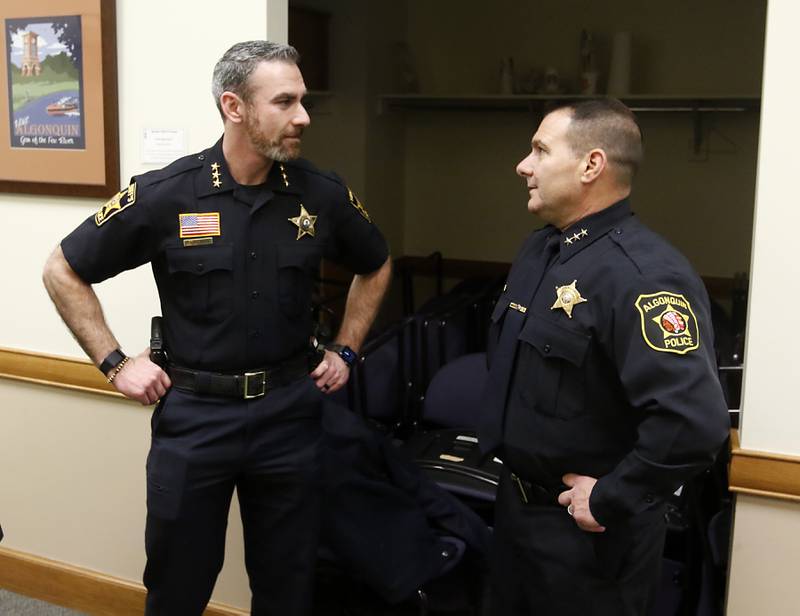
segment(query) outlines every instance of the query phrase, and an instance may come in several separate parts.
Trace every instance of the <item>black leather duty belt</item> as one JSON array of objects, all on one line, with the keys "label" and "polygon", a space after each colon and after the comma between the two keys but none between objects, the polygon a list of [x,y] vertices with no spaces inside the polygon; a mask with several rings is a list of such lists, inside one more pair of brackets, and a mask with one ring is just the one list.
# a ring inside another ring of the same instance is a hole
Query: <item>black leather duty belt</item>
[{"label": "black leather duty belt", "polygon": [[543,486],[520,478],[515,473],[511,472],[510,477],[513,484],[521,499],[524,504],[531,504],[555,506],[560,506],[557,501],[558,496]]},{"label": "black leather duty belt", "polygon": [[247,399],[260,398],[271,390],[291,383],[309,374],[319,362],[306,352],[275,366],[237,374],[227,374],[196,370],[170,365],[167,370],[174,387],[193,393]]}]

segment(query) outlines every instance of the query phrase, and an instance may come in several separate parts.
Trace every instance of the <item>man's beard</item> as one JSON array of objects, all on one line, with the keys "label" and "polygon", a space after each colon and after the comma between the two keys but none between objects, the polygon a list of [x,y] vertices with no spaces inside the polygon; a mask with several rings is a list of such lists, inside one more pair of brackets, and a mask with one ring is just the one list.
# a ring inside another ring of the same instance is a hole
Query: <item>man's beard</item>
[{"label": "man's beard", "polygon": [[[283,143],[282,139],[285,135],[279,135],[277,139],[273,140],[266,139],[260,130],[258,124],[255,114],[248,114],[246,121],[246,126],[247,134],[253,147],[263,156],[278,162],[285,162],[296,159],[300,156],[300,143],[298,142],[288,145]],[[298,129],[298,139],[302,133],[302,129]]]}]

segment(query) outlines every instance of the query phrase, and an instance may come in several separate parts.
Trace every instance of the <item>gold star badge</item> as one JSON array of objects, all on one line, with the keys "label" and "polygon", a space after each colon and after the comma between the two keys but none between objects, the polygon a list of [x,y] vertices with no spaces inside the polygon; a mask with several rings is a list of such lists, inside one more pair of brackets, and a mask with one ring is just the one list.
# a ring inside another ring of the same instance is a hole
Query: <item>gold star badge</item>
[{"label": "gold star badge", "polygon": [[316,215],[311,216],[301,203],[300,206],[300,216],[287,219],[298,227],[298,231],[296,239],[297,240],[301,239],[304,235],[309,235],[314,238],[315,230],[314,226],[317,219]]},{"label": "gold star badge", "polygon": [[553,310],[560,308],[564,310],[569,318],[572,318],[572,311],[575,305],[589,301],[582,297],[576,286],[576,279],[571,284],[559,287],[556,287],[557,299],[551,308]]},{"label": "gold star badge", "polygon": [[220,178],[220,173],[219,171],[220,165],[216,162],[211,165],[212,171],[212,185],[216,188],[221,188],[222,184]]}]

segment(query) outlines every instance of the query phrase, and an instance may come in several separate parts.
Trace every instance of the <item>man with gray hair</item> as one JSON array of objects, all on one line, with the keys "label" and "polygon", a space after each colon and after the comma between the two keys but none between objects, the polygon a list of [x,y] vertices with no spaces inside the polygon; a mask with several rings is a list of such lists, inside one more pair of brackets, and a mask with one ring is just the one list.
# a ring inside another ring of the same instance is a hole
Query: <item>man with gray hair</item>
[{"label": "man with gray hair", "polygon": [[[259,40],[233,45],[214,67],[213,95],[224,124],[223,137],[208,150],[179,159],[161,170],[141,174],[62,241],[45,265],[44,282],[58,310],[84,350],[119,392],[146,405],[156,404],[151,423],[152,440],[147,462],[146,615],[202,615],[223,562],[226,526],[233,490],[237,491],[244,532],[245,561],[252,592],[252,614],[301,615],[310,612],[319,520],[318,450],[323,396],[343,387],[391,278],[388,247],[362,204],[336,174],[323,173],[299,157],[302,133],[311,121],[302,103],[306,91],[294,48]],[[125,355],[107,324],[91,285],[148,262],[152,267],[161,302],[163,347],[156,356],[149,348],[134,357]],[[312,345],[312,288],[323,256],[355,272],[337,341],[323,350]]]},{"label": "man with gray hair", "polygon": [[531,141],[531,152],[515,168],[527,187],[527,209],[548,224],[527,239],[513,264],[506,285],[492,316],[492,335],[498,340],[491,358],[485,424],[479,435],[482,450],[495,453],[505,462],[496,504],[491,598],[496,615],[584,616],[647,616],[653,606],[666,530],[664,514],[667,499],[679,486],[710,465],[728,433],[727,407],[717,378],[708,298],[702,282],[682,255],[633,216],[628,196],[642,155],[642,135],[633,113],[616,99],[598,99],[566,105],[546,114]]}]

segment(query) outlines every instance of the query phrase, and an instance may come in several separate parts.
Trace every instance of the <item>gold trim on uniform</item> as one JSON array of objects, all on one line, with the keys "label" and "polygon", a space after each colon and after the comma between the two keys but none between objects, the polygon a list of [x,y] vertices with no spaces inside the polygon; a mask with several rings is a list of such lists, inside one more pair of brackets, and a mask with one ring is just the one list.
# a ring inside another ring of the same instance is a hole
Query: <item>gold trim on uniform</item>
[{"label": "gold trim on uniform", "polygon": [[212,170],[212,185],[216,188],[221,188],[222,184],[221,182],[219,169],[220,167],[219,163],[214,162],[211,166]]},{"label": "gold trim on uniform", "polygon": [[310,215],[301,202],[300,207],[300,212],[299,216],[287,219],[298,227],[298,231],[296,240],[300,240],[304,235],[315,236],[315,223],[318,217],[315,215]]},{"label": "gold trim on uniform", "polygon": [[640,295],[634,303],[640,314],[642,335],[645,342],[649,347],[657,351],[683,355],[700,347],[699,329],[696,318],[689,302],[684,295],[665,291]]},{"label": "gold trim on uniform", "polygon": [[279,163],[279,168],[282,178],[285,187],[289,187],[289,183],[287,174],[284,165]]},{"label": "gold trim on uniform", "polygon": [[524,306],[515,302],[510,302],[509,307],[512,309],[524,314],[527,312],[527,307]]},{"label": "gold trim on uniform", "polygon": [[95,222],[98,227],[114,216],[135,203],[136,197],[136,183],[132,182],[129,186],[118,193],[103,205],[94,217]]},{"label": "gold trim on uniform", "polygon": [[367,211],[363,205],[355,195],[349,187],[347,187],[349,201],[369,223],[371,219]]},{"label": "gold trim on uniform", "polygon": [[576,287],[576,280],[573,280],[572,284],[556,287],[557,298],[550,310],[563,309],[571,320],[573,308],[577,305],[589,301],[582,297],[579,291]]},{"label": "gold trim on uniform", "polygon": [[564,238],[564,242],[566,245],[570,245],[574,242],[577,242],[584,237],[588,237],[588,230],[582,228],[579,232],[575,232],[573,236]]}]

